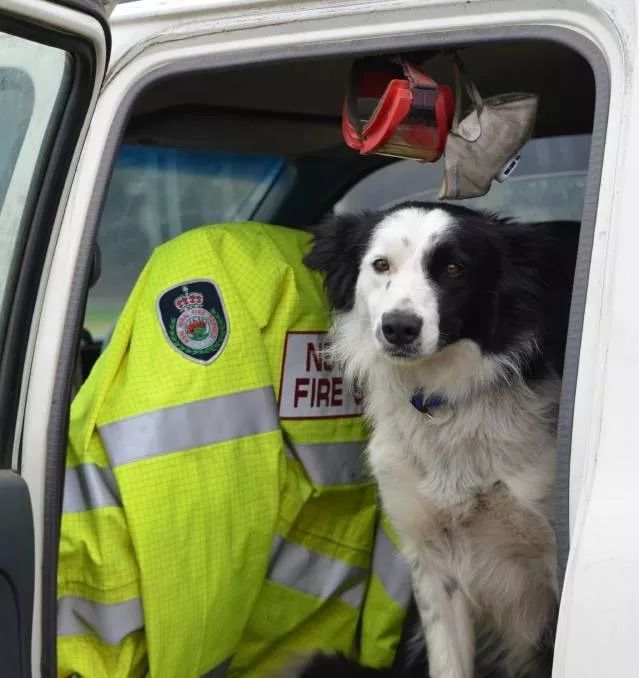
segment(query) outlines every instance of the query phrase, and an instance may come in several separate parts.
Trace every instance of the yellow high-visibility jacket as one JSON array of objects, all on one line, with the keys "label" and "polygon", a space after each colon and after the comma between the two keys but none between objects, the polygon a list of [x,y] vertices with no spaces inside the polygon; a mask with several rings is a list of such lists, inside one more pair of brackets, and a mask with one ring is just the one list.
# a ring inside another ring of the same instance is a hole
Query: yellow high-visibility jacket
[{"label": "yellow high-visibility jacket", "polygon": [[320,278],[301,263],[310,237],[296,230],[254,223],[201,227],[163,245],[154,252],[137,282],[108,345],[74,401],[71,414],[58,573],[58,675],[92,678],[147,675],[170,678],[209,676],[266,676],[296,653],[313,649],[338,650],[374,666],[388,666],[393,660],[410,594],[410,577],[380,519],[376,491],[361,463],[366,434],[357,400],[322,353],[329,316]]}]

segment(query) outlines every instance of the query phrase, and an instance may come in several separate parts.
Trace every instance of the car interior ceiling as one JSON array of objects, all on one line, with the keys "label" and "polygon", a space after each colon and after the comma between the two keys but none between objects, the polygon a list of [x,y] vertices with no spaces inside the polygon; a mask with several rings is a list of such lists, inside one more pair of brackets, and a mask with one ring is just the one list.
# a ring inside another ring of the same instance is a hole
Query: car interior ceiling
[{"label": "car interior ceiling", "polygon": [[[295,184],[272,221],[281,225],[300,228],[312,226],[361,178],[396,160],[388,157],[359,155],[345,145],[341,131],[341,111],[351,56],[336,57],[303,59],[195,72],[163,78],[147,88],[134,105],[124,136],[124,144],[213,151],[237,154],[277,155],[294,161],[296,169]],[[471,77],[484,97],[511,91],[527,91],[539,94],[539,105],[534,137],[591,134],[595,107],[595,85],[593,73],[587,61],[573,50],[556,42],[536,39],[532,40],[507,40],[460,47],[459,52]],[[421,52],[414,53],[414,60],[440,83],[453,84],[452,58],[449,52]],[[86,341],[81,352],[82,380],[87,376],[100,350],[99,342]],[[96,268],[99,264],[99,255],[96,251]]]},{"label": "car interior ceiling", "polygon": [[[340,126],[341,111],[348,71],[352,59],[348,56],[255,65],[249,67],[190,73],[165,79],[146,90],[135,106],[126,136],[130,143],[178,143],[183,146],[236,152],[275,153],[295,157],[329,153],[334,159],[354,155],[343,143]],[[530,91],[541,95],[535,131],[536,136],[589,133],[592,127],[594,104],[594,77],[587,61],[571,49],[554,42],[531,40],[481,44],[459,50],[468,71],[484,97],[511,91]],[[448,54],[417,53],[415,57],[438,82],[453,84],[452,59]]]},{"label": "car interior ceiling", "polygon": [[[381,156],[360,156],[344,143],[341,131],[341,112],[347,78],[352,56],[343,56],[279,62],[191,73],[163,79],[147,89],[136,103],[125,136],[125,143],[225,152],[284,156],[296,162],[299,189],[276,216],[277,224],[304,229],[314,223],[358,180],[395,159]],[[527,91],[539,94],[539,106],[534,135],[540,137],[591,133],[594,114],[595,88],[593,73],[587,61],[571,49],[555,42],[539,40],[513,41],[509,40],[459,48],[467,69],[484,97],[512,91]],[[452,58],[448,52],[415,52],[415,60],[440,83],[453,84]],[[305,192],[304,187],[320,181],[324,192]]]}]

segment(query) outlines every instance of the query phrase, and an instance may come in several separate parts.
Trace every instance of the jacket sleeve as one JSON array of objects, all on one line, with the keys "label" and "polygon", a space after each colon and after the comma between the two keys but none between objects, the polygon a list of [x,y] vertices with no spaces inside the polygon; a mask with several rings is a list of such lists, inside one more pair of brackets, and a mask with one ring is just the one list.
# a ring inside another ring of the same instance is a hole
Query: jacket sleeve
[{"label": "jacket sleeve", "polygon": [[147,671],[147,656],[138,566],[127,527],[127,521],[113,473],[107,462],[98,433],[90,431],[86,445],[82,445],[84,434],[81,401],[72,413],[61,526],[58,577],[58,607],[57,630],[58,676],[65,677],[76,675],[88,678],[110,678],[144,676]]},{"label": "jacket sleeve", "polygon": [[90,376],[72,403],[69,428],[69,441],[66,465],[58,567],[57,659],[59,677],[110,678],[145,676],[148,669],[147,651],[140,585],[140,572],[117,482],[98,431],[97,420],[111,384],[126,354],[126,348],[139,292],[139,284],[132,294],[106,350],[96,364]]}]

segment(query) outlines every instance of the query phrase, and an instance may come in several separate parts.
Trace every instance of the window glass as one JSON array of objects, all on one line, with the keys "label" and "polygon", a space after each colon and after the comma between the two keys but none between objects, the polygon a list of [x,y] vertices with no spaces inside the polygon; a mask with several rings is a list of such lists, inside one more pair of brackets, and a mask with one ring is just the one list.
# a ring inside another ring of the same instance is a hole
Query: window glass
[{"label": "window glass", "polygon": [[240,155],[147,146],[124,146],[118,156],[107,198],[98,237],[102,263],[100,279],[89,294],[85,326],[96,340],[108,336],[138,275],[155,247],[189,229],[208,224],[248,220],[280,186],[289,185],[291,168],[280,157]]},{"label": "window glass", "polygon": [[2,139],[0,146],[0,202],[4,201],[12,174],[33,112],[34,96],[33,82],[28,73],[18,68],[4,67],[0,73],[0,108],[5,124],[3,128]]},{"label": "window glass", "polygon": [[46,162],[70,85],[71,71],[71,58],[62,50],[0,32],[0,157],[0,344],[3,339],[13,287],[14,272],[18,270],[31,209],[37,196],[34,192],[46,168]]},{"label": "window glass", "polygon": [[[502,183],[494,181],[488,194],[480,198],[452,202],[473,208],[490,210],[522,220],[540,221],[566,219],[581,220],[590,145],[589,134],[530,140],[522,150],[519,164],[509,179]],[[362,209],[381,209],[406,200],[437,201],[437,195],[442,179],[442,160],[432,164],[420,164],[410,159],[390,164],[363,179],[346,194],[334,208],[338,211],[356,211]]]}]

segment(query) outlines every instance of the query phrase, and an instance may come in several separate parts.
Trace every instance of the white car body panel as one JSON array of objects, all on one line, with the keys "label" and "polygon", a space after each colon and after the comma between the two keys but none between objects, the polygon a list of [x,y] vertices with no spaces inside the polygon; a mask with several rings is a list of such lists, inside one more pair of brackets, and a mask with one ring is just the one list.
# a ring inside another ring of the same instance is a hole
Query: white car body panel
[{"label": "white car body panel", "polygon": [[[264,53],[301,45],[324,46],[358,39],[427,35],[456,30],[519,26],[560,27],[587,37],[604,55],[610,72],[610,107],[583,331],[572,443],[570,512],[571,551],[563,594],[555,655],[554,678],[634,678],[639,670],[634,656],[639,630],[639,586],[632,575],[639,571],[639,540],[634,529],[639,523],[639,502],[635,498],[639,476],[639,455],[633,435],[637,418],[635,392],[639,377],[639,313],[635,313],[638,283],[636,258],[639,251],[636,178],[639,174],[639,71],[634,63],[637,55],[637,3],[632,0],[468,0],[298,1],[270,0],[139,0],[118,5],[111,14],[113,41],[111,62],[82,150],[42,286],[39,315],[24,422],[23,471],[31,489],[36,517],[42,513],[43,461],[47,450],[46,425],[53,405],[51,401],[67,308],[72,290],[73,266],[93,203],[93,192],[109,132],[126,96],[141,79],[166,65],[215,55],[260,60]],[[13,4],[45,6],[54,19],[67,20],[64,9],[38,0],[11,0]],[[37,668],[39,644],[35,641],[33,659]],[[35,609],[34,638],[40,632]]]}]

